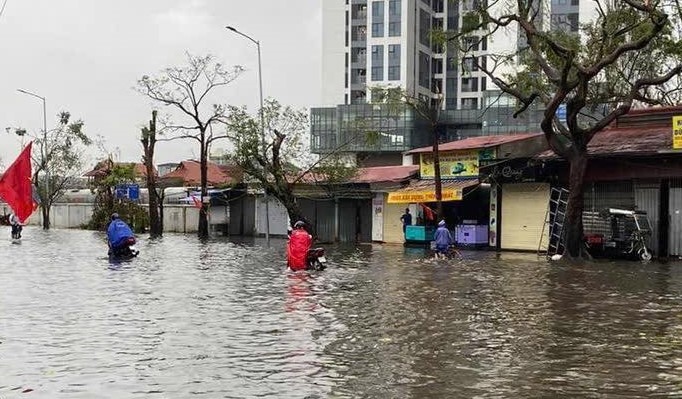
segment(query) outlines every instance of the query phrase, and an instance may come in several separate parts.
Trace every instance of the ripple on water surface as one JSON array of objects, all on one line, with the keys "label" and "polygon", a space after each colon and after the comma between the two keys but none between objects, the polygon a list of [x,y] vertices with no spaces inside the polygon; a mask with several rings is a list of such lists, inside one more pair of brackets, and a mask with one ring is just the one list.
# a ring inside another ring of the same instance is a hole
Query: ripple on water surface
[{"label": "ripple on water surface", "polygon": [[88,398],[207,397],[406,397],[605,397],[682,396],[681,268],[676,264],[599,263],[581,266],[550,265],[531,255],[464,251],[462,259],[448,262],[427,261],[421,251],[390,246],[328,247],[331,266],[324,273],[308,274],[286,272],[283,260],[283,241],[275,239],[269,250],[261,242],[214,240],[202,243],[193,236],[169,235],[158,241],[142,240],[140,259],[112,265],[105,254],[106,245],[101,234],[83,231],[41,231],[29,227],[20,246],[0,241],[0,282],[0,397]]}]

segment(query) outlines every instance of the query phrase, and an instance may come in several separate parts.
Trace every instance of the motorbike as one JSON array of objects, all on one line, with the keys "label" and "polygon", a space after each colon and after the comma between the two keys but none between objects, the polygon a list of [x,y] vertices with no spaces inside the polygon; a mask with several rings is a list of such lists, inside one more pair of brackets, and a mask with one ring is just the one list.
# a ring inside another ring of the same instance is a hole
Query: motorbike
[{"label": "motorbike", "polygon": [[646,244],[651,235],[651,227],[646,212],[612,208],[608,208],[600,212],[600,217],[608,222],[609,226],[610,234],[586,234],[584,238],[588,251],[592,256],[619,257],[635,258],[647,262],[652,259],[652,253]]},{"label": "motorbike", "polygon": [[135,257],[139,255],[139,250],[137,250],[135,246],[136,242],[135,238],[130,237],[120,246],[116,250],[110,249],[109,252],[109,256],[120,259],[130,259]]},{"label": "motorbike", "polygon": [[311,270],[320,271],[325,269],[327,261],[325,255],[325,250],[322,248],[315,248],[313,249],[309,249],[307,253],[307,265],[306,269]]}]

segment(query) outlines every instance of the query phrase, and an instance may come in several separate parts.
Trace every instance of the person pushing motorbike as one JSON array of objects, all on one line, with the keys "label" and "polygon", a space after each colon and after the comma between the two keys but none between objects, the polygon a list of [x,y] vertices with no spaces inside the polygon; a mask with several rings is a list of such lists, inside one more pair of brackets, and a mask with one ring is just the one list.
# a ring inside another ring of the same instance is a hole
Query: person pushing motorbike
[{"label": "person pushing motorbike", "polygon": [[107,229],[107,233],[110,255],[117,255],[125,246],[129,244],[130,240],[135,240],[134,234],[131,228],[119,217],[118,213],[113,213],[111,216],[111,221]]},{"label": "person pushing motorbike", "polygon": [[289,268],[294,271],[301,270],[305,270],[307,266],[307,257],[308,251],[311,247],[312,243],[312,237],[305,229],[305,223],[302,221],[297,221],[293,227],[293,231],[291,232],[287,246],[287,263]]}]

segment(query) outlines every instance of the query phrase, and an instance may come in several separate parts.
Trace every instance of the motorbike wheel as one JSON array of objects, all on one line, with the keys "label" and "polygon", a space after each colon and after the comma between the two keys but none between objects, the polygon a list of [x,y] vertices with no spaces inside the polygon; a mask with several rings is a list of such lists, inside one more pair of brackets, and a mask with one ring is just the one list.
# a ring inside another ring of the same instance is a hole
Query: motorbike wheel
[{"label": "motorbike wheel", "polygon": [[644,262],[648,262],[651,261],[652,257],[652,255],[650,251],[649,251],[645,248],[640,248],[638,252],[639,259]]}]

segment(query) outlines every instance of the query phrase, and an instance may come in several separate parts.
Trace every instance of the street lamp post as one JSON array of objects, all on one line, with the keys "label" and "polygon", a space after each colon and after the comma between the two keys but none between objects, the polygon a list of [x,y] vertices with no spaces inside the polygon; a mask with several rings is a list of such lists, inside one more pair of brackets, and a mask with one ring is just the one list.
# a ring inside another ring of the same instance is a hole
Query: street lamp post
[{"label": "street lamp post", "polygon": [[[45,200],[48,200],[47,203],[50,204],[48,199],[50,195],[49,190],[50,186],[49,177],[49,169],[47,164],[48,160],[47,124],[46,121],[46,101],[45,97],[39,95],[32,92],[21,89],[17,89],[17,91],[39,99],[42,101],[43,107],[43,143],[42,147],[43,149],[42,158],[43,156],[42,162],[45,163]],[[47,221],[47,228],[49,228],[49,221]]]},{"label": "street lamp post", "polygon": [[[267,154],[265,138],[264,112],[263,99],[262,76],[261,53],[260,42],[243,33],[231,26],[226,26],[227,29],[249,40],[255,44],[257,48],[258,58],[259,93],[260,105],[261,138],[262,149],[266,166],[265,164],[263,167],[264,178],[267,180]],[[269,204],[267,189],[264,184],[264,191],[266,231],[265,234],[267,246],[270,242]]]}]

